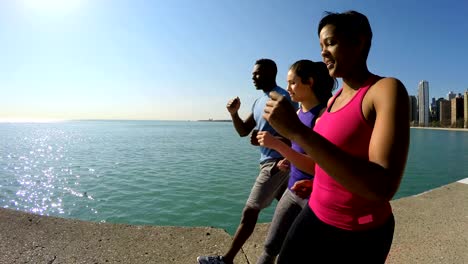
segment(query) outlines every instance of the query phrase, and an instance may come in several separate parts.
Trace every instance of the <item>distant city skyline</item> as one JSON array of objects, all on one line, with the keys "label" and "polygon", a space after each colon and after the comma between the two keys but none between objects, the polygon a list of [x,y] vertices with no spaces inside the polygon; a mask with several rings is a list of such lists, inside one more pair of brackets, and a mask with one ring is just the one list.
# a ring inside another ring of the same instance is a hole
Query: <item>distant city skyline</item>
[{"label": "distant city skyline", "polygon": [[[438,93],[435,95],[434,96],[430,89],[429,94],[429,99],[435,98],[436,99],[443,98],[448,100],[460,95],[464,96],[464,92],[468,90],[468,88],[466,88],[461,91],[447,90],[444,95],[444,93],[443,91]],[[410,91],[414,89],[410,89],[407,87],[408,94],[417,96],[418,94],[419,82],[414,90],[415,91]],[[452,96],[450,98],[449,93],[452,92],[453,92]]]},{"label": "distant city skyline", "polygon": [[453,91],[449,91],[446,96],[437,98],[433,97],[430,100],[430,86],[429,82],[425,80],[421,80],[418,85],[418,92],[417,96],[409,94],[409,110],[410,124],[413,126],[428,127],[432,127],[434,126],[439,127],[468,128],[468,89],[466,89],[464,93],[454,93]]},{"label": "distant city skyline", "polygon": [[463,93],[468,87],[468,81],[465,77],[468,41],[466,12],[468,8],[468,2],[455,0],[415,2],[399,0],[391,1],[309,1],[301,0],[287,1],[273,0],[203,1],[181,0],[167,1],[93,0],[0,0],[0,55],[2,59],[0,81],[0,120],[23,120],[116,119],[127,120],[136,119],[171,120],[230,119],[225,107],[230,98],[239,96],[241,100],[240,116],[245,118],[250,111],[252,103],[261,94],[252,86],[251,73],[255,59],[272,58],[278,65],[277,84],[286,88],[286,76],[289,65],[300,59],[322,60],[316,28],[325,11],[339,12],[354,9],[368,16],[374,34],[368,61],[369,69],[376,74],[395,77],[401,80],[411,95],[418,95],[418,81],[427,80],[430,84],[430,98],[446,97],[448,92]]}]

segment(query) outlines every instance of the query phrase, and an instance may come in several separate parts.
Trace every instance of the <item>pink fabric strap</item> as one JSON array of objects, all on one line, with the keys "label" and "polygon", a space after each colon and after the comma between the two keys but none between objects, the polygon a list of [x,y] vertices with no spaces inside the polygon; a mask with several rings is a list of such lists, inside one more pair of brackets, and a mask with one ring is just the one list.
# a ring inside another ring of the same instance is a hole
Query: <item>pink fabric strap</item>
[{"label": "pink fabric strap", "polygon": [[[390,203],[370,201],[360,196],[349,191],[331,177],[317,165],[312,194],[309,201],[309,205],[319,219],[328,224],[342,229],[351,230],[365,230],[382,225],[392,213]],[[368,154],[370,140],[373,128],[366,121],[362,113],[362,102],[364,97],[369,89],[380,77],[376,76],[372,76],[357,92],[351,100],[344,106],[334,112],[329,111],[336,98],[342,91],[342,89],[334,96],[333,101],[316,124],[314,131],[321,135],[344,151],[356,157],[367,160],[369,159]]]}]

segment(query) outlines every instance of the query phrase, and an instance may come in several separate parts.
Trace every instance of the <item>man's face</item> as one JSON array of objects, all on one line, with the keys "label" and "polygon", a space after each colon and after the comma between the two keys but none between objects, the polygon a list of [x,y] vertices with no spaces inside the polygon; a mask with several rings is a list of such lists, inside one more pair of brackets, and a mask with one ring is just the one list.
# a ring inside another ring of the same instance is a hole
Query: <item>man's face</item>
[{"label": "man's face", "polygon": [[265,67],[262,66],[257,64],[255,64],[252,73],[252,77],[253,83],[257,90],[261,90],[262,89],[268,84],[269,80],[269,75],[265,68]]}]

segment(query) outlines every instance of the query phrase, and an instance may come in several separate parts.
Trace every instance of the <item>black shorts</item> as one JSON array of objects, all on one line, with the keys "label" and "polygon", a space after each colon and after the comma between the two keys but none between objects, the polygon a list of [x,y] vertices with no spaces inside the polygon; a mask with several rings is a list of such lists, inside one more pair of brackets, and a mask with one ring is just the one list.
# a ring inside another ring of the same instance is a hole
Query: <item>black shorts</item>
[{"label": "black shorts", "polygon": [[392,243],[395,223],[393,215],[391,215],[384,225],[374,229],[362,231],[353,231],[345,230],[328,225],[318,219],[309,206],[305,206],[291,227],[285,240],[278,258],[278,264],[323,263],[371,263],[373,264],[384,263],[389,252]]}]

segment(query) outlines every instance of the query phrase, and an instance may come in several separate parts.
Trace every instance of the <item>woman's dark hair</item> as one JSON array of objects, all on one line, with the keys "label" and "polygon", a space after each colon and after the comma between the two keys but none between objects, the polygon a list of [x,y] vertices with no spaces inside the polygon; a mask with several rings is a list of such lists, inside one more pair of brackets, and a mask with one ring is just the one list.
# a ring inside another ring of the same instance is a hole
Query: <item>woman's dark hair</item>
[{"label": "woman's dark hair", "polygon": [[325,12],[325,16],[320,20],[318,27],[318,36],[322,28],[329,24],[335,26],[335,31],[346,39],[352,43],[357,43],[361,37],[365,37],[367,40],[366,47],[363,54],[366,60],[369,53],[373,36],[370,24],[366,16],[356,11],[351,10],[343,13]]},{"label": "woman's dark hair", "polygon": [[302,84],[310,84],[309,78],[312,78],[314,81],[312,88],[313,91],[320,103],[326,105],[329,99],[332,95],[332,91],[336,88],[336,80],[330,76],[327,68],[324,62],[315,62],[308,60],[300,60],[291,65],[289,70],[293,71],[301,80]]}]

